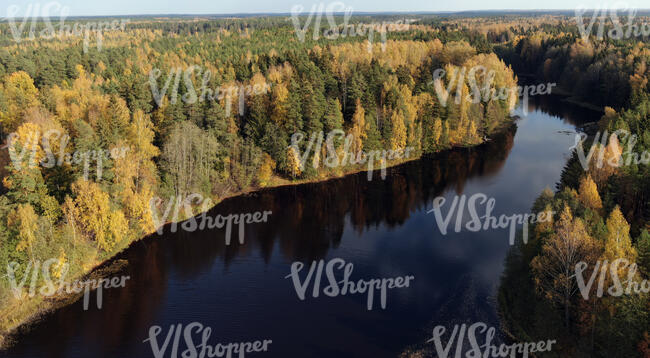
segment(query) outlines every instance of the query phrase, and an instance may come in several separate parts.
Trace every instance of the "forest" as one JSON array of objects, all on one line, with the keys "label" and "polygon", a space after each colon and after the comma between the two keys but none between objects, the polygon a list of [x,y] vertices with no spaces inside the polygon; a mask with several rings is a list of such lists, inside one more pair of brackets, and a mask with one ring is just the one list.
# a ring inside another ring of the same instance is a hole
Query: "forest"
[{"label": "forest", "polygon": [[[514,14],[505,16],[463,17],[420,16],[405,29],[389,32],[387,43],[368,46],[366,37],[313,38],[307,35],[302,42],[286,16],[195,20],[135,18],[122,30],[103,33],[100,46],[94,33],[86,47],[82,36],[15,42],[9,25],[0,22],[0,132],[4,147],[0,155],[0,266],[35,264],[54,257],[69,265],[66,279],[77,279],[156,229],[151,214],[151,199],[182,197],[197,193],[216,203],[235,195],[267,187],[329,179],[364,170],[360,165],[331,167],[317,164],[328,150],[325,145],[310,152],[306,165],[301,165],[298,152],[307,152],[308,140],[292,146],[292,137],[299,133],[306,138],[340,129],[351,138],[353,151],[412,149],[414,159],[458,147],[474,147],[512,125],[511,108],[518,99],[513,94],[476,103],[466,100],[473,84],[450,75],[459,69],[480,66],[496,74],[492,79],[479,75],[479,84],[495,89],[516,87],[520,76],[555,84],[571,101],[602,109],[603,117],[595,120],[591,132],[625,130],[638,138],[631,146],[637,154],[650,150],[650,78],[648,37],[586,41],[568,15],[531,16]],[[575,152],[554,191],[544,191],[534,205],[533,211],[555,210],[554,222],[535,225],[530,243],[511,251],[497,299],[504,326],[514,340],[536,340],[560,326],[566,333],[555,354],[611,357],[614,349],[630,357],[650,354],[648,295],[581,299],[577,293],[562,295],[570,280],[547,269],[557,266],[623,257],[638,264],[637,281],[648,277],[650,270],[650,184],[647,164],[582,168]],[[9,277],[0,275],[0,338],[55,301],[13,290]],[[607,158],[625,156],[631,137],[622,137],[596,150]],[[441,102],[434,78],[435,69],[444,69],[443,86],[451,93],[460,93],[463,100]],[[563,250],[568,235],[580,256],[559,263],[553,252]],[[352,23],[398,19],[354,17]],[[53,277],[64,276],[61,264],[51,268]],[[342,154],[344,143],[337,140],[335,150]]]},{"label": "forest", "polygon": [[[482,66],[497,73],[496,80],[478,79],[493,88],[514,87],[518,81],[512,70],[495,55],[476,49],[464,34],[421,39],[428,29],[408,30],[408,34],[392,33],[386,43],[369,47],[357,37],[299,41],[289,21],[263,19],[209,20],[202,22],[132,20],[123,31],[103,32],[101,47],[96,46],[93,32],[85,48],[83,38],[67,37],[15,43],[8,25],[1,25],[0,76],[0,131],[6,147],[2,154],[2,192],[0,210],[0,267],[16,262],[15,283],[24,279],[26,265],[35,265],[52,257],[60,258],[51,275],[56,278],[74,279],[82,276],[135,241],[155,231],[150,205],[153,198],[165,198],[159,207],[164,208],[167,201],[199,194],[217,203],[230,196],[264,187],[335,177],[364,169],[358,165],[328,167],[315,165],[327,147],[310,151],[306,166],[299,163],[297,152],[306,152],[307,140],[290,147],[292,136],[298,133],[308,138],[338,130],[348,135],[352,152],[379,150],[411,150],[410,160],[457,146],[475,146],[512,121],[509,112],[516,94],[479,103],[452,101],[444,107],[438,102],[432,81],[434,69]],[[47,302],[13,289],[9,278],[0,278],[0,331],[10,330]],[[469,82],[443,78],[450,93],[468,94]],[[343,150],[344,142],[337,139],[335,151]]]},{"label": "forest", "polygon": [[[534,204],[533,211],[552,210],[557,213],[553,222],[535,225],[532,244],[518,247],[509,254],[498,298],[504,325],[511,335],[520,339],[543,337],[561,327],[563,339],[560,343],[564,354],[577,357],[646,356],[650,355],[649,316],[650,301],[647,293],[624,295],[598,295],[596,286],[592,286],[586,299],[579,292],[578,281],[564,272],[564,268],[586,263],[586,272],[598,271],[601,264],[622,259],[638,267],[619,265],[616,274],[627,285],[644,284],[650,272],[650,186],[648,164],[633,159],[650,150],[650,105],[648,81],[649,52],[647,38],[609,39],[598,41],[583,38],[576,27],[562,27],[567,21],[559,17],[529,29],[515,28],[494,32],[494,38],[504,39],[513,36],[519,39],[496,45],[495,52],[521,74],[526,73],[534,78],[555,81],[573,102],[603,107],[603,115],[586,131],[592,135],[582,143],[584,153],[593,147],[597,157],[605,159],[600,166],[593,159],[586,168],[581,164],[577,148],[567,163],[555,191],[545,190]],[[614,284],[614,276],[605,276],[604,287]],[[604,133],[609,133],[604,144],[595,139]],[[627,135],[609,137],[618,131]]]}]

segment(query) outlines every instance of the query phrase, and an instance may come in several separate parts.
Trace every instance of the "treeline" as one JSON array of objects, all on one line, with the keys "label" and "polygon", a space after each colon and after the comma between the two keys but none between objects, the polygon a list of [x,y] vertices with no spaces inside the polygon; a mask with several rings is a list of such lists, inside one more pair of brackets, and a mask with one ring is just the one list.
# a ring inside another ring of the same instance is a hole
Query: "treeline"
[{"label": "treeline", "polygon": [[[476,80],[489,89],[512,88],[517,84],[512,70],[494,55],[481,54],[467,42],[406,39],[368,46],[362,37],[299,41],[291,26],[267,27],[264,20],[244,20],[234,29],[232,20],[223,20],[223,26],[164,22],[138,23],[124,31],[104,34],[101,48],[92,45],[97,38],[90,39],[87,53],[80,38],[22,41],[0,49],[0,133],[7,144],[0,200],[0,268],[14,261],[24,266],[55,258],[70,265],[69,279],[78,277],[154,229],[150,209],[151,198],[180,197],[196,192],[217,202],[230,195],[263,186],[330,177],[362,168],[313,168],[326,147],[314,148],[301,166],[291,139],[297,132],[307,138],[296,146],[300,153],[306,152],[311,136],[342,129],[352,140],[351,152],[411,148],[411,159],[453,147],[477,145],[509,120],[509,111],[517,100],[515,95],[473,103],[467,100],[470,84],[467,78],[460,82],[453,75],[457,69],[480,65],[495,72],[493,83],[485,75]],[[7,276],[0,275],[0,332],[14,326],[46,303],[41,299],[28,300],[23,288],[15,297]],[[445,93],[435,90],[432,71],[443,67],[448,75],[438,80]],[[342,140],[336,142],[337,154],[346,149]],[[25,271],[19,268],[15,279],[20,282]],[[439,96],[447,94],[450,99],[442,104]],[[187,26],[201,26],[201,31],[190,30]],[[414,31],[413,35],[426,33],[422,29]],[[98,153],[112,153],[98,159]]]},{"label": "treeline", "polygon": [[648,81],[650,74],[648,64],[650,53],[647,42],[641,42],[637,37],[623,40],[599,39],[592,36],[589,40],[583,39],[574,26],[574,32],[561,32],[557,34],[540,31],[525,36],[521,36],[506,44],[495,47],[495,52],[519,73],[533,74],[539,80],[555,82],[572,96],[580,101],[601,106],[609,106],[619,110],[632,107],[647,98],[650,88]]}]

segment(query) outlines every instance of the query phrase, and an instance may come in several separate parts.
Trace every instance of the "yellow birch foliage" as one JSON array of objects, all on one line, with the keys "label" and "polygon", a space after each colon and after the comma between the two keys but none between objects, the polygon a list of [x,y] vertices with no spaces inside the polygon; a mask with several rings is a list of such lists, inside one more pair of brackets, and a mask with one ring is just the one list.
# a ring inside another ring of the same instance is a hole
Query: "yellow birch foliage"
[{"label": "yellow birch foliage", "polygon": [[581,178],[580,182],[579,191],[579,199],[582,204],[587,207],[595,211],[601,210],[603,206],[602,201],[598,192],[598,189],[596,184],[593,180],[590,175],[588,175]]},{"label": "yellow birch foliage", "polygon": [[8,225],[15,228],[18,232],[19,241],[16,250],[22,252],[27,250],[31,260],[33,257],[33,248],[37,239],[38,221],[38,216],[30,204],[20,204],[14,212],[9,215],[8,220]]},{"label": "yellow birch foliage", "polygon": [[270,179],[276,167],[276,162],[271,158],[272,157],[265,152],[262,159],[262,162],[259,173],[258,180],[259,184],[264,187],[268,185]]},{"label": "yellow birch foliage", "polygon": [[0,112],[0,122],[6,132],[13,132],[23,123],[24,117],[27,111],[33,107],[39,105],[38,96],[38,92],[31,77],[25,71],[18,71],[8,76],[5,80],[0,92],[5,97],[7,104],[7,112]]},{"label": "yellow birch foliage", "polygon": [[123,205],[125,216],[136,225],[141,232],[148,233],[153,229],[153,224],[149,210],[149,201],[153,194],[153,190],[157,185],[155,164],[152,159],[159,154],[159,149],[153,145],[154,132],[152,122],[142,112],[138,111],[133,115],[133,120],[130,124],[127,136],[128,141],[119,144],[118,148],[126,148],[125,155],[114,160],[116,176],[115,180],[121,189],[117,194],[117,201]]},{"label": "yellow birch foliage", "polygon": [[301,174],[300,162],[299,155],[297,151],[294,146],[289,146],[287,150],[288,169],[291,176],[295,178]]},{"label": "yellow birch foliage", "polygon": [[626,259],[631,263],[636,261],[637,254],[635,249],[632,244],[629,232],[631,228],[623,216],[618,204],[610,214],[606,221],[607,233],[604,256],[610,263],[620,258],[622,259]]},{"label": "yellow birch foliage", "polygon": [[289,92],[285,85],[280,83],[274,86],[272,92],[272,106],[271,119],[275,124],[281,125],[285,123],[287,119],[288,112],[286,104],[288,97]]},{"label": "yellow birch foliage", "polygon": [[128,223],[121,211],[111,211],[110,206],[109,195],[101,190],[99,185],[93,182],[80,179],[72,185],[72,191],[76,196],[74,203],[77,209],[75,212],[78,216],[76,220],[80,225],[84,232],[92,238],[100,249],[109,252],[114,248],[115,244],[123,239],[127,232],[128,228]]},{"label": "yellow birch foliage", "polygon": [[392,126],[392,134],[390,140],[390,149],[394,150],[401,149],[405,148],[406,144],[407,135],[406,131],[406,127],[404,123],[404,117],[397,111],[393,111],[390,119]]},{"label": "yellow birch foliage", "polygon": [[572,297],[578,292],[577,284],[574,277],[576,264],[583,261],[591,264],[597,259],[599,250],[597,242],[589,235],[582,220],[578,218],[574,219],[569,207],[565,206],[559,220],[554,226],[554,232],[543,245],[541,254],[534,258],[531,264],[535,284],[538,291],[551,301],[563,306],[565,310],[565,317],[568,321],[568,314]]},{"label": "yellow birch foliage", "polygon": [[44,158],[45,153],[41,145],[42,143],[42,132],[40,126],[33,123],[24,123],[18,127],[14,133],[13,139],[8,148],[10,157],[12,161],[12,170],[18,171],[30,167],[32,168],[38,166],[40,161]]}]

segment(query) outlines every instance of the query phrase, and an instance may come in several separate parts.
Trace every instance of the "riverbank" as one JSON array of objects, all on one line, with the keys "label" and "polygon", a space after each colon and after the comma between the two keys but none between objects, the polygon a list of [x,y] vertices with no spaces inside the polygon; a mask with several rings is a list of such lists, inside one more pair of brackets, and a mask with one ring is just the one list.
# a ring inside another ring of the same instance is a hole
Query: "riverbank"
[{"label": "riverbank", "polygon": [[[47,297],[38,295],[22,300],[16,300],[6,307],[0,309],[0,351],[10,347],[13,342],[13,337],[17,334],[25,330],[29,330],[30,326],[39,322],[44,317],[56,310],[72,304],[78,300],[84,295],[83,291],[78,293],[67,293],[64,289],[60,293]],[[111,261],[117,254],[111,258],[94,267],[87,273],[79,277],[69,281],[69,283],[98,280],[117,273],[129,263],[122,260]]]},{"label": "riverbank", "polygon": [[[76,302],[83,294],[68,294],[64,292],[50,297],[43,297],[39,295],[19,300],[9,299],[9,304],[5,307],[0,307],[0,351],[8,348],[12,345],[14,336],[29,329],[32,325],[36,324],[44,317],[56,310]],[[268,185],[261,187],[251,187],[247,189],[229,193],[218,198],[212,198],[215,205],[207,210],[211,210],[224,200],[257,192],[261,190],[323,182],[355,174],[372,172],[373,180],[382,180],[381,172],[386,169],[421,159],[422,154],[410,158],[387,160],[385,165],[375,165],[371,171],[366,164],[351,165],[340,168],[336,171],[320,172],[317,178],[290,180],[276,176],[271,178]],[[157,232],[153,230],[140,238],[129,243],[108,258],[98,263],[81,275],[71,277],[71,283],[77,280],[84,281],[94,278],[99,279],[104,274],[116,270],[106,270],[106,266],[112,267],[112,260],[135,243]],[[514,117],[512,117],[494,130],[493,134],[497,134],[512,124]],[[163,225],[181,222],[189,218],[181,212],[178,220],[168,220]],[[439,152],[448,151],[465,146],[452,146]],[[469,147],[478,146],[486,142],[482,142]],[[199,215],[203,212],[194,212],[194,215]],[[201,208],[197,206],[195,210]]]},{"label": "riverbank", "polygon": [[[9,304],[5,307],[0,307],[0,350],[5,349],[12,345],[15,336],[27,330],[50,313],[75,302],[83,295],[80,294],[61,294],[56,296],[48,297],[35,296],[22,299],[15,299],[9,298]],[[381,172],[386,169],[421,159],[424,155],[420,153],[408,158],[387,160],[385,166],[375,164],[371,171],[366,163],[342,167],[327,171],[321,171],[318,176],[310,179],[290,180],[279,177],[274,177],[269,180],[269,185],[262,187],[252,187],[239,191],[226,194],[218,198],[214,198],[215,205],[210,210],[226,199],[249,194],[265,189],[323,182],[355,174],[372,172],[372,180],[382,180]],[[155,233],[155,229],[133,241],[127,243],[113,254],[77,276],[71,277],[71,282],[93,278],[100,278],[104,275],[115,270],[110,268],[114,264],[113,259],[136,242]],[[490,133],[490,137],[484,138],[480,142],[473,145],[465,146],[458,145],[439,151],[441,153],[458,148],[469,147],[476,147],[483,144],[495,135],[502,132],[512,126],[516,116],[505,120]],[[176,222],[182,222],[190,217],[180,216]],[[194,215],[200,215],[198,206]],[[167,221],[164,225],[172,223],[174,221]]]}]

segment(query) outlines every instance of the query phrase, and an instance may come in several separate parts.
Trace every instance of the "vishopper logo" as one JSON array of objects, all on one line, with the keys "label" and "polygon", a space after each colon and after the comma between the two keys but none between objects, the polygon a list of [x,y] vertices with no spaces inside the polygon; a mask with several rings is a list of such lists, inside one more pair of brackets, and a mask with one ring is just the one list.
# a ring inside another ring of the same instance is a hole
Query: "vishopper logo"
[{"label": "vishopper logo", "polygon": [[[149,342],[154,358],[161,358],[167,357],[174,358],[178,358],[179,356],[179,349],[182,349],[181,336],[182,334],[186,348],[180,355],[180,357],[185,358],[221,357],[230,358],[235,357],[244,358],[246,353],[265,352],[269,349],[269,345],[272,344],[272,340],[259,340],[252,342],[229,343],[225,344],[219,343],[213,346],[208,343],[211,335],[212,328],[197,322],[188,323],[183,329],[183,324],[171,325],[164,339],[161,346],[158,341],[158,337],[163,330],[161,326],[152,326],[149,330],[149,337],[142,342],[145,343]],[[199,338],[201,343],[197,345],[195,343],[195,338]],[[169,351],[169,355],[165,354]]]},{"label": "vishopper logo", "polygon": [[[516,232],[518,225],[523,225],[523,242],[528,244],[528,225],[532,223],[543,222],[550,222],[554,214],[554,211],[546,211],[535,214],[525,214],[501,215],[497,217],[491,215],[496,205],[496,198],[488,198],[486,194],[479,193],[470,196],[468,200],[467,195],[457,196],[454,197],[450,210],[446,216],[442,214],[442,208],[447,200],[443,197],[438,197],[433,200],[433,208],[426,213],[433,212],[439,229],[442,235],[447,235],[449,225],[455,212],[456,214],[456,219],[454,228],[456,233],[462,232],[463,224],[463,219],[466,203],[470,219],[464,226],[466,230],[473,232],[477,232],[481,230],[498,229],[504,229],[509,228],[509,244],[514,246]],[[485,204],[484,215],[479,216],[479,210],[478,206]]]},{"label": "vishopper logo", "polygon": [[[592,35],[598,40],[602,40],[607,37],[616,40],[627,39],[641,36],[646,37],[650,36],[650,23],[635,22],[637,9],[633,8],[626,3],[618,2],[610,9],[607,4],[600,5],[593,9],[589,9],[584,6],[578,7],[575,11],[575,20],[581,36],[584,41],[589,42]],[[582,16],[589,12],[593,12],[591,18],[586,24]],[[626,13],[626,23],[622,24],[619,18],[619,12],[624,15]],[[598,22],[598,27],[594,35],[593,26]],[[611,26],[611,30],[605,31],[605,25]]]},{"label": "vishopper logo", "polygon": [[[23,39],[26,24],[31,21],[26,38],[32,41],[38,38],[49,40],[55,38],[79,37],[83,36],[83,51],[87,54],[90,44],[90,37],[94,32],[98,52],[102,49],[104,31],[115,31],[119,30],[124,31],[126,26],[131,20],[125,19],[101,22],[91,22],[67,24],[65,20],[68,16],[70,12],[69,7],[56,2],[49,2],[41,6],[41,3],[32,3],[28,4],[24,11],[24,15],[19,25],[17,25],[16,20],[21,12],[21,8],[17,5],[10,5],[7,9],[7,18],[14,40],[19,44]],[[59,17],[58,29],[55,29],[55,25],[50,20],[51,17]],[[41,18],[44,27],[37,32],[37,23],[38,25]]]},{"label": "vishopper logo", "polygon": [[[180,67],[172,68],[166,78],[164,84],[160,88],[158,81],[162,74],[161,70],[156,68],[150,71],[149,76],[149,82],[153,97],[158,107],[162,106],[163,99],[167,94],[171,104],[176,104],[179,94],[183,103],[192,104],[199,102],[225,100],[225,106],[226,116],[230,116],[232,104],[234,98],[238,98],[238,112],[242,117],[245,113],[245,98],[269,93],[272,84],[266,83],[264,85],[254,84],[256,85],[219,86],[213,89],[209,87],[212,73],[209,69],[204,71],[200,66],[191,66],[185,69]],[[201,78],[201,86],[198,87],[199,93],[197,94],[197,88],[194,84],[195,72],[197,78]],[[179,89],[181,77],[187,92],[180,94]],[[168,93],[169,87],[174,81],[170,92]]]},{"label": "vishopper logo", "polygon": [[[581,295],[587,301],[592,293],[592,289],[597,277],[599,278],[597,288],[595,292],[596,296],[601,298],[605,292],[612,297],[619,297],[623,295],[640,294],[646,294],[650,292],[650,282],[647,280],[639,280],[637,274],[638,266],[634,263],[630,263],[627,259],[622,258],[614,260],[611,264],[608,260],[601,261],[597,261],[590,276],[586,280],[586,276],[582,274],[591,266],[585,262],[580,262],[575,265],[575,276]],[[604,286],[608,276],[611,284],[607,291],[604,291]],[[626,275],[627,280],[621,281],[621,274]],[[626,282],[627,285],[623,286]]]},{"label": "vishopper logo", "polygon": [[[446,358],[481,357],[485,358],[492,357],[515,357],[521,354],[521,357],[528,357],[530,353],[534,353],[551,352],[553,344],[556,344],[556,340],[551,340],[523,343],[517,343],[509,345],[503,344],[497,346],[492,343],[496,334],[496,329],[482,322],[478,322],[470,325],[464,324],[460,325],[455,325],[446,344],[443,345],[443,337],[447,331],[447,327],[439,325],[433,328],[432,337],[427,343],[434,342],[435,347],[438,358]],[[469,343],[470,349],[464,354],[465,340]],[[481,335],[485,336],[483,345],[479,341]],[[455,344],[455,350],[453,350]]]},{"label": "vishopper logo", "polygon": [[[301,26],[300,17],[304,10],[304,5],[296,5],[291,8],[291,19],[293,23],[296,34],[301,42],[305,42],[305,37],[315,15],[316,17],[313,30],[313,40],[318,40],[322,36],[330,40],[335,40],[339,38],[362,36],[368,36],[368,52],[372,52],[373,48],[374,36],[375,30],[381,35],[381,47],[384,52],[386,48],[387,32],[394,31],[408,31],[413,20],[399,20],[395,22],[387,22],[366,24],[360,23],[355,26],[349,24],[353,11],[352,7],[348,7],[342,2],[332,2],[325,7],[325,3],[315,4],[312,5],[311,10],[304,25]],[[321,24],[323,15],[325,15],[329,25],[329,29],[322,30]],[[337,24],[335,17],[336,12],[344,14],[342,24]]]},{"label": "vishopper logo", "polygon": [[[639,153],[635,152],[634,148],[637,142],[637,136],[625,130],[618,130],[609,135],[608,131],[601,132],[597,132],[594,138],[594,142],[587,153],[585,153],[583,144],[587,138],[587,134],[583,133],[576,134],[575,143],[569,150],[576,150],[579,160],[584,170],[587,171],[594,165],[598,168],[603,168],[605,164],[616,168],[624,166],[637,165],[646,165],[650,164],[650,152],[646,151]],[[622,150],[619,143],[619,138],[623,139],[627,143],[626,150]],[[597,163],[592,161],[597,158]]]},{"label": "vishopper logo", "polygon": [[[7,139],[7,148],[13,165],[16,170],[27,168],[33,169],[39,166],[46,168],[67,165],[71,166],[83,164],[83,179],[88,181],[91,166],[95,166],[96,180],[100,180],[103,174],[104,162],[110,159],[120,159],[125,157],[131,147],[115,147],[109,150],[101,149],[81,151],[77,150],[73,152],[67,150],[71,140],[70,136],[59,130],[54,129],[44,132],[42,138],[40,130],[34,130],[19,134],[15,132],[10,134]],[[53,152],[53,147],[58,148],[58,153]]]},{"label": "vishopper logo", "polygon": [[[28,262],[22,275],[22,280],[18,283],[16,276],[20,269],[20,264],[16,262],[12,262],[7,265],[7,276],[11,285],[12,292],[17,300],[26,296],[33,297],[39,294],[45,297],[49,297],[62,294],[64,292],[68,294],[84,292],[83,306],[85,311],[89,309],[90,289],[97,290],[97,308],[101,310],[103,302],[103,289],[118,288],[125,287],[126,281],[130,279],[130,276],[96,279],[66,283],[65,279],[69,269],[69,265],[58,259],[48,259],[41,265],[41,261]],[[37,291],[38,280],[42,272],[44,284]],[[29,290],[27,294],[24,292],[24,288],[29,278]],[[58,276],[58,284],[57,286],[51,276]]]},{"label": "vishopper logo", "polygon": [[[248,213],[230,214],[226,216],[218,215],[214,217],[207,216],[207,212],[214,206],[212,200],[209,198],[204,199],[201,194],[194,193],[187,196],[171,196],[167,202],[162,218],[158,213],[158,208],[163,204],[163,200],[159,197],[155,197],[150,200],[150,208],[153,221],[159,235],[163,235],[165,223],[171,221],[171,233],[175,233],[180,225],[181,229],[188,232],[193,232],[199,230],[219,228],[220,229],[226,227],[225,238],[226,245],[230,245],[232,229],[233,225],[238,225],[239,243],[244,245],[245,229],[245,224],[263,223],[267,222],[268,218],[272,213],[271,211]],[[200,223],[193,214],[193,207],[201,205],[202,214],[199,217]],[[181,223],[178,222],[181,207],[188,219]]]},{"label": "vishopper logo", "polygon": [[[446,107],[453,90],[455,88],[454,100],[456,104],[460,104],[464,101],[470,103],[477,104],[483,102],[485,103],[498,100],[507,102],[511,113],[513,115],[517,98],[522,97],[523,112],[524,116],[528,114],[528,109],[529,97],[539,95],[548,95],[552,93],[552,88],[558,85],[556,83],[552,83],[533,85],[506,87],[497,88],[495,84],[496,71],[490,70],[483,66],[475,66],[468,69],[467,67],[455,67],[451,73],[446,88],[443,84],[443,80],[447,78],[447,70],[441,68],[437,69],[433,72],[433,80],[427,84],[433,85],[437,98],[442,106]],[[466,80],[469,85],[469,93],[464,96],[463,89]]]},{"label": "vishopper logo", "polygon": [[[323,294],[329,297],[334,297],[359,294],[366,294],[367,300],[367,310],[373,310],[376,289],[379,296],[381,309],[386,309],[387,293],[388,289],[403,288],[408,288],[415,276],[400,276],[393,278],[377,278],[366,280],[360,279],[355,282],[351,280],[353,269],[353,263],[347,263],[341,258],[330,259],[326,265],[324,260],[320,260],[319,262],[313,261],[306,276],[301,283],[300,274],[306,264],[299,262],[294,262],[291,266],[291,273],[284,278],[286,279],[291,278],[294,288],[299,299],[304,302],[309,284],[313,281],[312,297],[316,298],[320,296],[323,271],[325,269],[325,276],[329,284],[322,289]],[[337,273],[342,273],[342,279],[337,277]]]},{"label": "vishopper logo", "polygon": [[[410,147],[393,150],[371,150],[367,152],[362,150],[356,151],[353,150],[355,140],[352,134],[345,135],[343,130],[337,129],[329,132],[325,141],[326,151],[326,156],[321,161],[320,154],[325,136],[323,131],[312,133],[309,141],[305,145],[305,150],[301,153],[300,145],[305,138],[304,134],[299,132],[292,135],[291,140],[291,153],[298,161],[300,170],[304,171],[309,156],[313,153],[312,165],[314,169],[320,168],[321,163],[330,168],[343,167],[349,165],[360,165],[367,164],[368,173],[367,174],[368,181],[372,181],[375,163],[380,164],[382,180],[386,178],[386,172],[387,160],[404,159],[410,158],[412,152],[416,148]],[[343,139],[342,153],[334,143]]]}]

